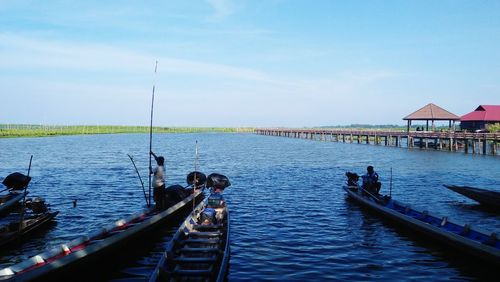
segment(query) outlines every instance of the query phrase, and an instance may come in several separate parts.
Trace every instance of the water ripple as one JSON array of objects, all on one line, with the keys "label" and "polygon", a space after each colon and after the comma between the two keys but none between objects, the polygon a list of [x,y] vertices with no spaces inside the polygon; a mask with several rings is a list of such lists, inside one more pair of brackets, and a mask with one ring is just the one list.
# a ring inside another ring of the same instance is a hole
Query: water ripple
[{"label": "water ripple", "polygon": [[[500,230],[499,216],[480,209],[474,202],[444,188],[442,184],[470,185],[500,190],[500,163],[498,157],[479,157],[454,153],[399,149],[379,146],[322,142],[242,134],[157,134],[154,138],[154,151],[166,157],[167,184],[184,183],[185,175],[193,169],[195,140],[199,145],[201,171],[220,172],[229,176],[233,185],[225,192],[231,210],[231,254],[229,281],[289,280],[366,281],[397,280],[412,281],[485,280],[499,273],[482,266],[452,251],[397,226],[347,200],[341,187],[346,170],[362,173],[368,164],[373,164],[381,177],[384,192],[388,193],[392,183],[392,194],[394,198],[418,207],[492,231]],[[30,187],[31,195],[41,195],[60,212],[55,225],[17,248],[1,251],[0,267],[22,260],[45,249],[96,229],[142,209],[144,205],[144,195],[134,170],[126,154],[133,155],[143,179],[147,184],[147,136],[142,134],[124,134],[122,135],[72,136],[49,138],[0,139],[0,175],[4,176],[14,171],[25,171],[30,153],[35,155],[32,170],[33,182]],[[78,198],[78,207],[73,209],[69,201]],[[140,258],[141,262],[155,258]]]}]

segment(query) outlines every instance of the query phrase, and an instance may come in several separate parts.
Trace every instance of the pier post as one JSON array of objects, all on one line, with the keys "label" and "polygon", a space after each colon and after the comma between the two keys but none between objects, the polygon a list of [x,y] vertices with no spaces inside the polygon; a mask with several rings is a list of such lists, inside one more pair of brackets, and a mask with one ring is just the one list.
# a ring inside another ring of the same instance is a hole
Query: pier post
[{"label": "pier post", "polygon": [[483,155],[486,155],[487,153],[487,140],[488,139],[484,138],[482,143],[483,149],[482,147],[483,151],[482,149],[483,152]]}]

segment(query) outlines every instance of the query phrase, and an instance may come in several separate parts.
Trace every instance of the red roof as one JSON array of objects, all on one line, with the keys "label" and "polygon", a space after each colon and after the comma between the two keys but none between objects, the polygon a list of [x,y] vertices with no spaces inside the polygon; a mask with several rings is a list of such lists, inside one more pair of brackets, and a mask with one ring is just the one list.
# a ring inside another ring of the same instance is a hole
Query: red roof
[{"label": "red roof", "polygon": [[462,116],[459,121],[496,121],[500,122],[500,105],[480,105],[476,110],[467,114]]},{"label": "red roof", "polygon": [[432,103],[429,104],[407,116],[402,119],[404,120],[460,120],[459,116],[456,115]]}]

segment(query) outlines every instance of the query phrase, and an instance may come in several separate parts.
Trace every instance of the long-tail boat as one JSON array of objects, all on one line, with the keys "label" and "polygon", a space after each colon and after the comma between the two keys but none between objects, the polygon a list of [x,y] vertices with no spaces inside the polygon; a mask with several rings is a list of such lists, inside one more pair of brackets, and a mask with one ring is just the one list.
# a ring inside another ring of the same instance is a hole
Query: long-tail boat
[{"label": "long-tail boat", "polygon": [[487,232],[474,228],[469,224],[461,224],[453,222],[446,217],[442,217],[434,215],[427,211],[423,211],[413,208],[409,205],[394,200],[389,196],[382,196],[367,190],[360,186],[355,178],[356,173],[345,173],[348,177],[347,185],[343,186],[349,198],[387,218],[418,232],[422,235],[432,238],[460,251],[473,255],[495,265],[500,265],[500,241],[496,232]]},{"label": "long-tail boat", "polygon": [[153,206],[131,216],[118,220],[109,226],[103,227],[86,236],[81,236],[69,242],[55,247],[21,262],[0,270],[0,280],[15,281],[30,281],[34,280],[47,281],[72,280],[71,276],[77,273],[83,273],[102,263],[103,259],[112,255],[144,235],[149,231],[159,227],[167,221],[180,216],[192,206],[193,201],[198,202],[203,199],[203,189],[205,184],[203,183],[191,192],[188,196],[177,202],[169,201],[165,210],[160,210]]},{"label": "long-tail boat", "polygon": [[0,225],[0,247],[3,247],[20,239],[40,229],[51,221],[59,212],[57,211],[51,211],[40,198],[35,198],[38,199],[36,207],[29,210],[23,211],[22,215],[16,214],[1,220],[4,221]]},{"label": "long-tail boat", "polygon": [[446,185],[442,185],[453,191],[463,195],[469,198],[478,202],[483,205],[500,210],[500,192],[478,188],[466,186]]},{"label": "long-tail boat", "polygon": [[222,195],[222,190],[230,185],[229,180],[225,176],[218,174],[212,174],[207,177],[207,186],[213,188],[211,195],[194,209],[182,224],[169,242],[166,249],[157,266],[150,277],[150,282],[157,281],[225,281],[230,256],[229,231],[229,212],[225,201]]}]

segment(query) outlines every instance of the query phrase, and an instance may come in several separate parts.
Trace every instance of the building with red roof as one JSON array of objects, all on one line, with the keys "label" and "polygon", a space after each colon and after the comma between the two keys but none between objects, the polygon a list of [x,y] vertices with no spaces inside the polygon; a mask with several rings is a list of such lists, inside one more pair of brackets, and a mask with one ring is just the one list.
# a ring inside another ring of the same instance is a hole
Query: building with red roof
[{"label": "building with red roof", "polygon": [[500,105],[480,105],[476,110],[460,117],[460,123],[461,121],[460,127],[462,130],[466,130],[471,131],[488,129],[486,127],[490,124],[500,123]]}]

